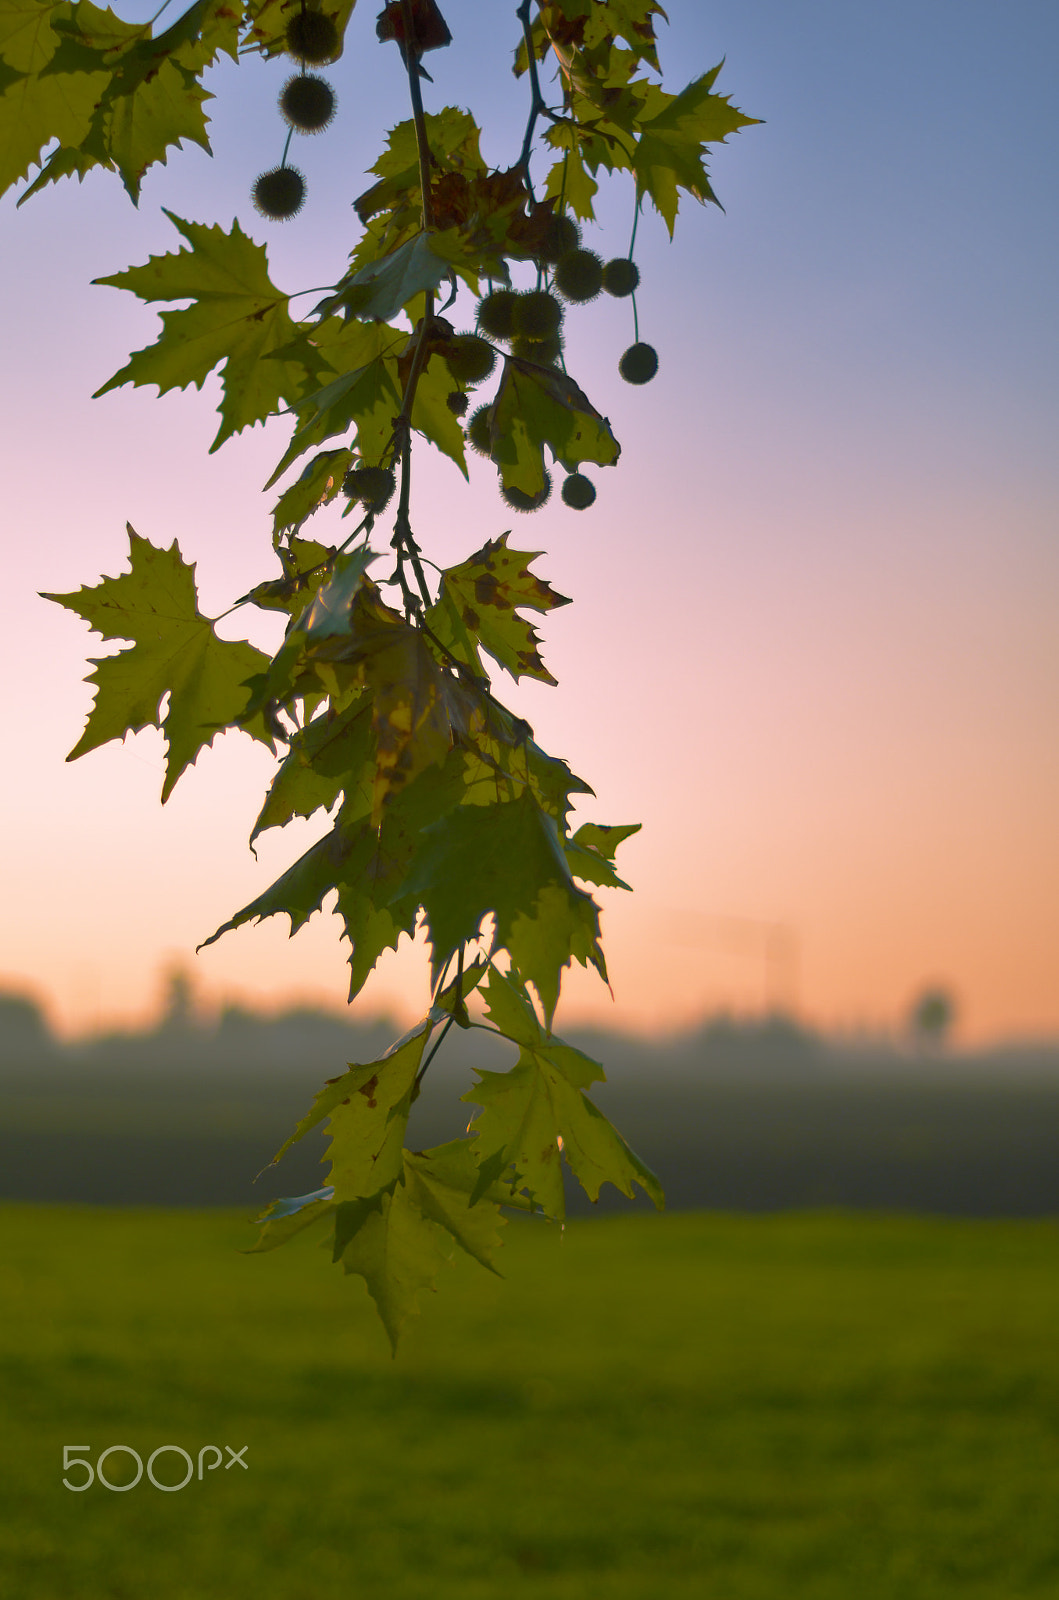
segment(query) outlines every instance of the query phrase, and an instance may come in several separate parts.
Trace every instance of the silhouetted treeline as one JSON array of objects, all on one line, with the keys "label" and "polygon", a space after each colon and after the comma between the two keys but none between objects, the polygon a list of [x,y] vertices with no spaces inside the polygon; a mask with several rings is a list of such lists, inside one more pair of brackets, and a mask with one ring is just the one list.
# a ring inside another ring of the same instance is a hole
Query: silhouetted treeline
[{"label": "silhouetted treeline", "polygon": [[[1044,1044],[949,1056],[916,1054],[885,1041],[836,1042],[775,1018],[754,1023],[719,1019],[690,1034],[655,1043],[616,1034],[573,1032],[566,1037],[605,1065],[609,1081],[594,1092],[598,1102],[666,1185],[669,1206],[753,1210],[829,1205],[1003,1216],[1059,1215],[1059,1046]],[[356,1023],[311,1010],[296,1010],[270,1020],[233,1008],[208,1025],[179,1008],[149,1033],[111,1035],[67,1046],[55,1041],[32,1002],[0,995],[0,1198],[119,1204],[244,1205],[250,1213],[277,1195],[305,1192],[321,1185],[325,1135],[312,1135],[254,1182],[322,1082],[355,1061],[372,1060],[393,1042],[396,1030],[388,1022]],[[411,1141],[423,1148],[462,1132],[473,1113],[474,1067],[501,1068],[514,1056],[480,1030],[452,1031],[427,1076],[410,1125]],[[574,1215],[593,1210],[572,1181],[569,1200]],[[630,1203],[607,1187],[599,1209],[627,1208]]]}]

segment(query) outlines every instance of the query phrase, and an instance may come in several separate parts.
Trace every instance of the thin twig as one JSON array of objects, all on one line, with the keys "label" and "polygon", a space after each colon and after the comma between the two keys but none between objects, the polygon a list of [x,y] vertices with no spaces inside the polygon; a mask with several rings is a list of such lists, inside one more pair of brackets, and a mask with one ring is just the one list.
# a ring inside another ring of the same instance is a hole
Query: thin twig
[{"label": "thin twig", "polygon": [[415,1088],[418,1089],[425,1074],[434,1057],[444,1041],[455,1020],[454,1016],[449,1016],[446,1021],[439,1036],[433,1044],[415,1079]]},{"label": "thin twig", "polygon": [[[406,611],[410,615],[419,610],[419,601],[405,580],[403,564],[406,557],[411,564],[424,606],[431,604],[431,596],[419,558],[418,547],[412,533],[409,514],[411,481],[411,418],[418,382],[428,358],[435,300],[433,292],[427,291],[424,298],[424,312],[398,415],[394,423],[394,440],[401,457],[401,492],[392,541],[398,555],[397,578],[401,585]],[[415,31],[411,0],[401,0],[405,60],[416,135],[422,197],[422,224],[425,232],[433,226],[433,218],[430,191],[430,154],[419,78],[419,55],[414,47]]]},{"label": "thin twig", "polygon": [[458,947],[456,975],[454,981],[456,988],[456,995],[452,1012],[446,1021],[439,1036],[432,1046],[415,1079],[415,1088],[418,1088],[426,1071],[452,1026],[458,1020],[466,1024],[469,1020],[462,991],[462,982],[464,967],[464,947],[462,943]]},{"label": "thin twig", "polygon": [[412,0],[401,0],[402,23],[404,30],[404,57],[408,74],[418,152],[422,195],[423,225],[426,230],[433,226],[433,220],[430,193],[430,156],[420,84],[419,57],[413,46],[415,35]]},{"label": "thin twig", "polygon": [[516,165],[523,170],[527,188],[532,193],[529,176],[529,163],[537,117],[549,111],[541,91],[533,41],[529,0],[522,0],[515,13],[522,25],[527,54],[531,91],[531,105],[525,134],[519,159]]}]

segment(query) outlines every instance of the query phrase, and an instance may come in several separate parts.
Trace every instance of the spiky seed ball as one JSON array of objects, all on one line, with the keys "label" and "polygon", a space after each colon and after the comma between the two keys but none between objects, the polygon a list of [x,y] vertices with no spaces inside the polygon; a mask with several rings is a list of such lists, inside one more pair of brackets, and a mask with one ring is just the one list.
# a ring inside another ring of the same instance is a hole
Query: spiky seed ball
[{"label": "spiky seed ball", "polygon": [[580,231],[573,219],[563,214],[552,216],[539,257],[545,262],[554,263],[563,255],[578,248],[581,241]]},{"label": "spiky seed ball", "polygon": [[514,310],[518,297],[514,290],[500,289],[491,292],[480,301],[477,310],[478,327],[489,337],[507,341],[514,335]]},{"label": "spiky seed ball", "polygon": [[466,394],[461,391],[457,390],[450,393],[445,400],[448,408],[456,417],[462,417],[467,411],[469,402]]},{"label": "spiky seed ball", "polygon": [[519,339],[545,340],[558,334],[563,318],[563,309],[557,298],[546,290],[537,290],[518,295],[515,301],[513,321],[515,334]]},{"label": "spiky seed ball", "polygon": [[333,61],[338,53],[339,45],[338,29],[332,18],[319,11],[304,9],[290,19],[286,33],[286,51],[294,58],[309,64],[320,65]]},{"label": "spiky seed ball", "polygon": [[517,358],[545,366],[556,364],[563,349],[563,343],[560,335],[556,334],[542,340],[516,339],[512,345],[512,354]]},{"label": "spiky seed ball", "polygon": [[632,384],[643,384],[649,382],[658,371],[658,358],[656,350],[648,343],[640,342],[629,347],[620,358],[619,371],[624,380]]},{"label": "spiky seed ball", "polygon": [[640,273],[635,263],[627,258],[615,258],[604,265],[603,272],[603,288],[609,294],[615,297],[626,297],[632,294],[640,283]]},{"label": "spiky seed ball", "polygon": [[534,511],[544,505],[550,496],[552,484],[550,475],[545,470],[543,488],[534,496],[514,486],[501,485],[501,495],[505,502],[514,509],[521,512],[529,512]]},{"label": "spiky seed ball", "polygon": [[456,335],[448,346],[446,357],[450,371],[457,382],[473,385],[487,378],[495,366],[496,352],[488,341],[471,332]]},{"label": "spiky seed ball", "polygon": [[288,220],[298,213],[304,203],[306,191],[305,178],[296,168],[281,166],[264,173],[253,183],[252,200],[259,213],[270,220]]},{"label": "spiky seed ball", "polygon": [[487,458],[491,453],[491,406],[483,405],[472,413],[465,427],[465,434],[473,449]]},{"label": "spiky seed ball", "polygon": [[582,474],[574,472],[568,475],[564,481],[561,491],[561,498],[568,507],[578,510],[586,509],[594,503],[596,496],[596,488],[590,479]]},{"label": "spiky seed ball", "polygon": [[279,96],[279,107],[282,115],[290,127],[303,134],[315,134],[327,127],[334,118],[337,103],[334,91],[330,84],[316,75],[302,73],[289,78]]},{"label": "spiky seed ball", "polygon": [[395,488],[395,477],[391,470],[377,466],[358,467],[347,473],[343,481],[342,490],[349,498],[361,501],[367,510],[373,513],[381,512],[393,495]]},{"label": "spiky seed ball", "polygon": [[589,250],[577,249],[561,255],[556,265],[554,276],[555,287],[568,300],[580,304],[589,302],[599,294],[603,280],[603,264],[599,256]]}]

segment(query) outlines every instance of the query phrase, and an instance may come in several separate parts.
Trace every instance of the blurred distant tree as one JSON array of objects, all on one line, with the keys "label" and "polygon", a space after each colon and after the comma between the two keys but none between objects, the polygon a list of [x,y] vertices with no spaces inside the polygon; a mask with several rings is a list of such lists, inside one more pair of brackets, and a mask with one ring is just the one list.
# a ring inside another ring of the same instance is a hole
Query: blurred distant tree
[{"label": "blurred distant tree", "polygon": [[[717,66],[672,95],[660,85],[655,0],[522,0],[513,13],[514,74],[525,86],[525,128],[506,165],[490,168],[470,112],[422,103],[439,50],[477,48],[473,28],[456,44],[435,0],[397,0],[361,29],[353,0],[197,0],[175,20],[129,23],[88,0],[0,0],[0,192],[30,176],[18,202],[64,176],[110,170],[137,202],[144,173],[186,139],[209,150],[203,74],[216,59],[288,58],[292,72],[279,97],[278,162],[256,178],[250,198],[266,223],[289,221],[305,204],[306,179],[287,159],[292,142],[330,127],[341,98],[319,69],[335,68],[354,29],[353,66],[370,71],[371,51],[397,49],[405,69],[410,115],[389,130],[364,192],[349,196],[357,226],[346,272],[326,289],[285,293],[271,282],[265,250],[241,230],[171,217],[180,248],[100,280],[166,308],[159,337],[103,385],[197,386],[220,368],[223,394],[214,446],[269,416],[293,417],[293,435],[268,484],[287,478],[272,511],[273,569],[235,602],[286,615],[286,638],[276,655],[220,637],[198,606],[193,565],[130,530],[130,571],[55,599],[128,648],[94,663],[95,702],[72,757],[151,725],[163,729],[167,750],[162,799],[220,730],[236,728],[284,755],[250,836],[324,810],[332,826],[278,881],[211,936],[281,912],[296,932],[333,892],[351,949],[351,1000],[385,951],[421,931],[430,940],[432,995],[424,1020],[388,1052],[327,1082],[283,1149],[327,1119],[331,1181],[318,1191],[270,1206],[258,1248],[270,1248],[317,1221],[330,1228],[334,1260],[366,1280],[392,1341],[456,1243],[492,1270],[502,1205],[564,1217],[563,1157],[594,1201],[606,1180],[631,1197],[637,1184],[662,1205],[661,1187],[586,1094],[603,1069],[551,1031],[563,972],[575,959],[607,980],[594,887],[621,887],[614,852],[639,825],[568,824],[575,797],[593,793],[492,691],[495,670],[553,685],[529,617],[566,604],[501,531],[446,571],[425,556],[411,514],[413,444],[431,443],[467,475],[467,445],[494,468],[505,517],[543,506],[560,472],[562,504],[582,514],[598,495],[585,466],[614,467],[620,451],[609,422],[565,369],[564,319],[603,292],[629,302],[632,342],[614,364],[625,383],[650,383],[660,362],[639,332],[635,239],[645,199],[674,231],[681,195],[713,202],[705,149],[752,121],[714,90]],[[520,1051],[509,1072],[484,1072],[465,1098],[481,1108],[468,1137],[425,1152],[403,1147],[408,1116],[434,1052],[453,1026],[485,1028]],[[627,255],[606,262],[587,244],[600,173],[629,176],[631,236]],[[306,536],[303,526],[329,504],[341,505],[352,532],[334,544]],[[488,1022],[471,1022],[466,1001],[480,987]],[[392,532],[374,549],[370,540],[393,499]],[[291,315],[304,293],[322,296],[305,317]],[[492,396],[471,409],[470,392],[489,381]],[[387,552],[394,569],[368,576]],[[174,1021],[188,996],[174,989]]]},{"label": "blurred distant tree", "polygon": [[909,1032],[920,1047],[942,1049],[946,1044],[957,1013],[956,1003],[949,991],[941,987],[928,987],[919,994],[911,1006],[908,1017]]},{"label": "blurred distant tree", "polygon": [[162,1025],[169,1030],[187,1030],[195,1023],[197,1011],[193,981],[189,973],[182,966],[171,968],[166,977],[166,991]]}]

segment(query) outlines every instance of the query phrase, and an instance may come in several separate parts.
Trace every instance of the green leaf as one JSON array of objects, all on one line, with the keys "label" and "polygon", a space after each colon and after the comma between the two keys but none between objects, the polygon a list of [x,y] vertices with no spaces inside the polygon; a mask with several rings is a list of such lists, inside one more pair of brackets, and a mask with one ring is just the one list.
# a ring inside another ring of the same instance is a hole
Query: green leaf
[{"label": "green leaf", "polygon": [[[374,774],[374,766],[370,700],[360,697],[342,712],[325,711],[292,737],[290,750],[270,786],[269,791],[251,835],[251,843],[268,828],[284,825],[295,816],[307,818],[322,807],[330,808],[344,791],[354,800],[359,787],[365,798],[364,816],[370,811]],[[354,808],[346,810],[347,821]]]},{"label": "green leaf", "polygon": [[695,80],[675,97],[651,85],[642,115],[640,138],[637,142],[633,164],[639,193],[649,195],[664,219],[672,237],[679,204],[679,189],[683,189],[699,201],[719,204],[711,187],[703,160],[705,144],[724,141],[728,135],[759,120],[747,117],[729,104],[729,97],[710,93],[721,68],[721,64]]},{"label": "green leaf", "polygon": [[294,616],[279,651],[263,672],[253,678],[246,715],[253,717],[272,702],[287,706],[311,693],[318,702],[323,690],[319,675],[324,661],[352,655],[352,600],[365,578],[366,568],[378,555],[363,545],[351,551],[329,559],[323,582],[308,584],[309,601]]},{"label": "green leaf", "polygon": [[641,824],[605,826],[587,823],[582,825],[564,847],[572,873],[583,881],[605,886],[629,889],[629,885],[617,876],[613,868],[614,856],[619,843],[640,830]]},{"label": "green leaf", "polygon": [[505,975],[491,963],[483,992],[486,1003],[486,1014],[491,1024],[505,1037],[517,1043],[532,1046],[544,1042],[545,1035],[526,989],[514,968]]},{"label": "green leaf", "polygon": [[562,465],[571,468],[584,461],[607,466],[615,463],[621,451],[607,421],[594,408],[577,385],[559,370],[508,357],[493,407],[491,458],[499,466],[504,484],[534,495],[543,487],[543,446],[547,446]]},{"label": "green leaf", "polygon": [[434,250],[434,234],[422,232],[389,254],[369,263],[343,281],[337,294],[317,308],[322,315],[329,315],[342,308],[349,314],[364,320],[391,321],[417,295],[425,291],[432,291],[449,278],[452,270],[448,260]]},{"label": "green leaf", "polygon": [[340,1205],[336,1214],[334,1260],[340,1260],[345,1271],[363,1276],[379,1311],[394,1350],[408,1316],[418,1311],[418,1296],[421,1290],[434,1288],[438,1269],[452,1258],[451,1240],[490,1271],[497,1272],[493,1257],[501,1242],[501,1203],[528,1211],[532,1204],[505,1186],[485,1181],[480,1198],[471,1207],[471,1193],[480,1178],[469,1140],[457,1140],[424,1152],[405,1152],[402,1176],[379,1194]]},{"label": "green leaf", "polygon": [[379,557],[366,546],[361,546],[336,558],[329,579],[318,588],[306,610],[295,626],[311,645],[335,638],[352,639],[354,635],[353,608],[363,590],[368,567]]},{"label": "green leaf", "polygon": [[200,949],[247,922],[282,913],[290,918],[292,936],[319,908],[330,890],[338,890],[337,908],[352,946],[350,957],[350,1001],[358,994],[383,950],[396,947],[402,933],[413,933],[420,899],[405,879],[424,830],[458,803],[465,792],[462,750],[453,750],[439,778],[432,772],[409,784],[387,808],[377,831],[366,818],[372,801],[367,767],[355,790],[352,806],[348,788],[345,802],[330,832],[303,854],[284,875],[214,932]]},{"label": "green leaf", "polygon": [[509,948],[523,976],[534,983],[545,1004],[549,1022],[558,996],[561,969],[574,955],[601,967],[602,953],[598,947],[598,912],[592,899],[574,886],[555,824],[527,790],[515,801],[459,807],[424,829],[401,892],[416,895],[424,907],[431,945],[433,970],[437,973],[461,943],[474,939],[485,915],[495,913],[498,946]]},{"label": "green leaf", "polygon": [[314,1223],[334,1213],[336,1209],[332,1190],[326,1187],[307,1195],[273,1201],[254,1225],[263,1225],[262,1232],[253,1246],[243,1253],[258,1253],[277,1248]]},{"label": "green leaf", "polygon": [[312,332],[313,352],[336,377],[304,394],[295,404],[300,423],[285,454],[267,483],[270,487],[303,452],[333,436],[356,429],[355,445],[360,458],[371,465],[379,463],[393,439],[393,422],[402,402],[397,373],[397,356],[405,337],[387,324],[330,319]]},{"label": "green leaf", "polygon": [[199,389],[213,368],[222,365],[221,425],[211,447],[211,452],[233,434],[276,413],[283,401],[294,402],[313,384],[309,375],[320,367],[316,351],[288,316],[288,299],[269,280],[265,250],[244,235],[235,221],[227,234],[222,228],[184,221],[167,211],[170,220],[192,247],[94,281],[104,285],[128,289],[147,302],[192,299],[191,307],[160,313],[163,331],[156,343],[134,353],[129,362],[97,391],[97,397],[125,384],[157,384],[160,393],[194,384]]},{"label": "green leaf", "polygon": [[[159,550],[129,527],[130,572],[72,593],[44,595],[80,615],[106,639],[130,639],[133,646],[112,657],[97,659],[88,680],[97,686],[97,696],[81,737],[67,759],[71,760],[109,741],[150,726],[163,728],[167,744],[166,775],[161,793],[164,804],[181,774],[215,735],[238,720],[249,699],[245,681],[268,661],[252,644],[218,639],[211,622],[198,611],[193,564],[184,563],[176,542],[167,550]],[[248,733],[272,747],[272,739],[262,718],[241,724]],[[170,698],[164,718],[160,716],[162,699]]]},{"label": "green leaf", "polygon": [[599,186],[586,167],[576,130],[565,124],[558,124],[549,130],[545,136],[548,143],[565,151],[565,155],[551,167],[546,177],[545,192],[546,198],[561,199],[574,215],[584,221],[595,221],[594,200]]},{"label": "green leaf", "polygon": [[336,554],[334,547],[293,535],[276,552],[285,573],[282,578],[265,581],[255,586],[244,599],[263,609],[283,611],[293,618],[299,617],[319,588],[330,577]]},{"label": "green leaf", "polygon": [[428,359],[420,375],[414,398],[411,419],[411,426],[457,464],[464,476],[468,477],[465,448],[465,435],[460,423],[448,406],[447,400],[454,387],[448,368],[442,359],[436,355]]},{"label": "green leaf", "polygon": [[513,1197],[499,1185],[490,1185],[481,1199],[472,1207],[469,1199],[479,1180],[479,1170],[475,1162],[470,1141],[458,1139],[427,1151],[405,1154],[405,1182],[409,1196],[426,1218],[442,1227],[465,1252],[491,1272],[500,1275],[493,1259],[502,1242],[500,1231],[505,1222],[500,1212],[500,1203],[518,1205],[519,1209],[529,1209],[529,1205],[518,1196]]},{"label": "green leaf", "polygon": [[337,911],[343,918],[352,947],[350,958],[350,1000],[359,992],[383,950],[397,948],[401,935],[414,933],[419,905],[418,893],[407,883],[408,872],[424,829],[458,805],[465,794],[462,753],[454,749],[442,769],[430,768],[394,797],[384,813],[377,837],[369,831],[372,846],[352,855],[340,881]]},{"label": "green leaf", "polygon": [[319,910],[326,894],[335,887],[355,842],[360,842],[358,833],[345,829],[341,815],[331,830],[311,847],[267,889],[239,911],[197,947],[197,952],[217,941],[222,935],[247,923],[282,913],[289,916],[291,937]]},{"label": "green leaf", "polygon": [[593,5],[585,7],[585,28],[581,46],[587,50],[598,50],[601,44],[612,42],[614,38],[621,37],[625,40],[635,61],[646,60],[657,72],[659,68],[653,22],[655,15],[668,20],[666,12],[656,0],[607,0],[606,5]]},{"label": "green leaf", "polygon": [[109,81],[109,74],[104,71],[55,74],[43,79],[31,74],[10,82],[0,98],[0,194],[26,175],[31,165],[38,161],[42,150],[54,138],[64,145],[79,146],[89,133],[96,107]]},{"label": "green leaf", "polygon": [[[490,541],[466,561],[442,572],[438,602],[425,613],[431,629],[453,653],[480,671],[474,638],[515,678],[530,677],[553,685],[557,682],[546,669],[538,651],[539,636],[529,622],[517,614],[520,607],[546,612],[571,602],[550,588],[547,582],[528,572],[530,563],[541,553],[510,550],[506,533]],[[474,636],[468,649],[468,636]]]},{"label": "green leaf", "polygon": [[475,1069],[480,1082],[461,1098],[483,1108],[472,1125],[475,1158],[484,1182],[487,1176],[515,1167],[517,1188],[526,1190],[547,1215],[561,1220],[566,1214],[560,1158],[562,1152],[591,1200],[597,1200],[602,1182],[610,1182],[630,1198],[639,1184],[660,1209],[665,1201],[658,1180],[633,1152],[583,1090],[604,1077],[599,1064],[571,1047],[552,1040],[546,1044],[522,1047],[517,1065],[504,1074]]},{"label": "green leaf", "polygon": [[391,1184],[403,1172],[403,1140],[416,1078],[433,1024],[429,1016],[379,1059],[365,1064],[352,1064],[347,1072],[328,1081],[316,1096],[309,1112],[303,1117],[272,1160],[274,1166],[291,1146],[327,1118],[330,1124],[330,1142],[326,1158],[332,1163],[328,1180],[337,1203],[370,1197]]},{"label": "green leaf", "polygon": [[419,1311],[418,1296],[423,1289],[434,1289],[438,1269],[452,1257],[445,1230],[425,1216],[403,1183],[397,1182],[392,1190],[366,1201],[348,1202],[336,1213],[335,1259],[340,1261],[346,1273],[363,1276],[385,1327],[394,1352],[407,1317]]},{"label": "green leaf", "polygon": [[61,40],[54,25],[69,18],[74,8],[64,0],[49,4],[46,0],[0,0],[0,58],[21,73],[36,74],[52,58]]},{"label": "green leaf", "polygon": [[353,450],[342,448],[320,452],[304,469],[297,480],[282,493],[273,509],[273,533],[276,538],[285,530],[298,528],[321,507],[329,504],[339,495],[345,475],[354,464]]},{"label": "green leaf", "polygon": [[372,724],[376,742],[376,766],[372,819],[377,827],[390,800],[426,767],[444,761],[453,744],[450,701],[458,706],[457,685],[439,666],[424,634],[382,602],[377,588],[363,580],[364,567],[375,555],[363,547],[337,560],[333,578],[321,588],[304,614],[290,630],[278,655],[254,686],[251,711],[268,700],[287,702],[303,692],[301,679],[308,668],[331,693],[335,686],[327,668],[341,668],[343,684],[364,686],[371,694]]},{"label": "green leaf", "polygon": [[559,997],[562,970],[575,958],[584,966],[592,965],[606,983],[607,972],[600,940],[599,910],[593,898],[569,884],[554,882],[542,886],[531,909],[520,912],[507,929],[505,943],[517,967],[535,987],[540,998],[547,1024],[550,1029]]},{"label": "green leaf", "polygon": [[[30,39],[24,30],[7,42],[14,55],[31,63],[26,83],[22,145],[48,127],[45,143],[54,136],[60,144],[45,161],[41,173],[20,198],[19,204],[50,182],[75,173],[80,177],[96,165],[119,170],[130,198],[137,202],[143,173],[153,164],[166,161],[168,149],[186,139],[209,149],[203,105],[211,97],[197,79],[222,50],[236,59],[240,16],[226,0],[199,0],[168,30],[152,38],[149,24],[131,24],[85,0],[73,6],[39,6],[38,12],[51,15],[46,37],[37,33],[44,49],[26,49]],[[89,120],[56,119],[56,95],[77,96],[80,82],[95,80]],[[0,9],[0,39],[22,10],[16,0],[6,14]]]},{"label": "green leaf", "polygon": [[200,85],[193,73],[169,58],[152,65],[146,51],[137,83],[127,91],[117,90],[105,119],[107,151],[119,170],[130,199],[138,200],[143,176],[154,163],[166,164],[168,149],[186,139],[210,152],[204,102],[214,97]]}]

